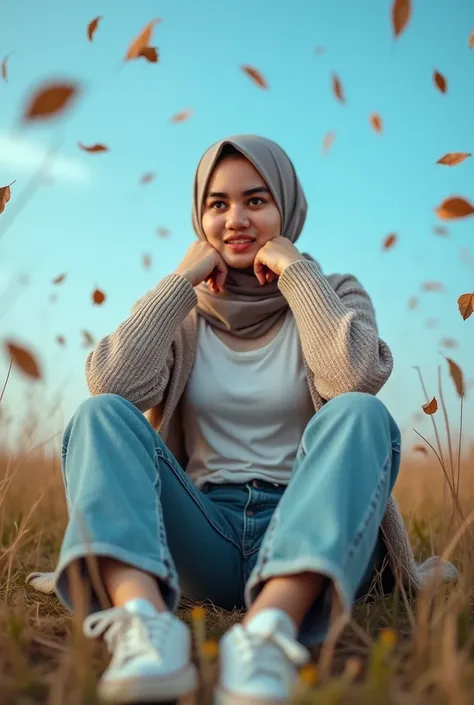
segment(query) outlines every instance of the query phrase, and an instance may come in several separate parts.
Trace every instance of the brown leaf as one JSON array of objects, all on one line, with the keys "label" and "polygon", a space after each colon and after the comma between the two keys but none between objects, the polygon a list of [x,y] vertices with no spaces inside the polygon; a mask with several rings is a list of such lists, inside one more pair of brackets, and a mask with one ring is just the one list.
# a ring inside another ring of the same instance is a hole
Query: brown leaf
[{"label": "brown leaf", "polygon": [[469,36],[468,45],[470,49],[474,48],[474,29]]},{"label": "brown leaf", "polygon": [[323,151],[327,153],[331,147],[334,141],[336,133],[333,131],[329,131],[325,136],[323,140]]},{"label": "brown leaf", "polygon": [[336,74],[332,74],[332,88],[334,93],[336,97],[341,103],[345,103],[345,98],[342,84],[340,80]]},{"label": "brown leaf", "polygon": [[249,65],[244,65],[240,67],[256,84],[263,89],[268,89],[269,85],[259,70]]},{"label": "brown leaf", "polygon": [[141,54],[141,52],[145,47],[149,46],[153,31],[156,24],[161,22],[161,18],[156,18],[147,24],[137,37],[133,40],[128,49],[124,59],[125,61],[138,58]]},{"label": "brown leaf", "polygon": [[162,237],[168,237],[170,234],[170,230],[164,227],[159,227],[157,230],[157,234]]},{"label": "brown leaf", "polygon": [[457,196],[445,199],[435,210],[435,212],[440,219],[445,220],[457,219],[470,216],[470,215],[474,214],[474,207],[467,199]]},{"label": "brown leaf", "polygon": [[52,284],[56,285],[59,284],[63,283],[67,275],[65,274],[67,273],[63,273],[59,275],[54,279],[52,280]]},{"label": "brown leaf", "polygon": [[143,57],[152,63],[157,63],[159,58],[159,53],[156,47],[145,46],[141,49],[137,57]]},{"label": "brown leaf", "polygon": [[467,293],[460,296],[457,301],[460,312],[463,320],[467,320],[472,314],[474,310],[474,293]]},{"label": "brown leaf", "polygon": [[8,56],[6,56],[3,60],[1,66],[1,73],[2,77],[5,82],[8,82],[7,66]]},{"label": "brown leaf", "polygon": [[433,399],[429,402],[421,406],[425,414],[429,415],[433,415],[438,409],[438,405],[437,401],[435,397],[433,397]]},{"label": "brown leaf", "polygon": [[452,379],[455,385],[457,393],[461,397],[464,395],[465,391],[463,375],[461,368],[450,358],[446,358],[449,366],[449,371]]},{"label": "brown leaf", "polygon": [[22,120],[27,121],[47,119],[62,113],[71,107],[75,98],[77,97],[80,91],[79,85],[75,83],[56,83],[46,82],[32,95],[23,113]]},{"label": "brown leaf", "polygon": [[143,266],[145,269],[149,269],[151,266],[151,257],[149,254],[145,254],[144,253],[142,263],[143,261]]},{"label": "brown leaf", "polygon": [[387,235],[384,240],[382,246],[383,249],[385,250],[389,249],[394,246],[397,241],[397,235],[396,233],[392,233],[388,235]]},{"label": "brown leaf", "polygon": [[458,348],[458,342],[454,339],[449,337],[445,337],[441,339],[440,344],[443,347],[450,349],[454,349]]},{"label": "brown leaf", "polygon": [[11,185],[16,182],[14,181],[8,185],[0,188],[0,215],[5,210],[6,204],[10,201],[11,197]]},{"label": "brown leaf", "polygon": [[408,302],[408,308],[411,310],[415,309],[417,307],[418,303],[418,297],[414,296],[411,296]]},{"label": "brown leaf", "polygon": [[83,338],[83,346],[86,347],[90,346],[94,344],[94,339],[92,335],[92,334],[85,330],[81,331]]},{"label": "brown leaf", "polygon": [[426,447],[420,444],[415,444],[414,446],[413,444],[412,451],[415,452],[419,452],[423,454],[427,455],[428,451],[427,451]]},{"label": "brown leaf", "polygon": [[64,336],[60,335],[59,335],[57,336],[56,337],[56,342],[60,345],[62,346],[66,344],[66,340]]},{"label": "brown leaf", "polygon": [[154,172],[148,172],[144,174],[143,174],[139,182],[143,185],[147,184],[153,181],[156,177],[156,173]]},{"label": "brown leaf", "polygon": [[98,16],[88,24],[87,30],[87,34],[90,42],[91,41],[92,43],[93,37],[97,29],[99,23],[102,18],[102,16]]},{"label": "brown leaf", "polygon": [[433,228],[433,232],[438,235],[441,236],[448,236],[449,233],[448,232],[447,228],[444,226],[434,226]]},{"label": "brown leaf", "polygon": [[14,362],[17,367],[28,376],[34,379],[42,379],[42,373],[39,365],[34,355],[26,349],[11,342],[6,342],[5,345],[8,355]]},{"label": "brown leaf", "polygon": [[438,159],[436,163],[439,164],[451,166],[454,166],[459,164],[472,155],[469,153],[453,152],[455,153],[448,153],[439,159]]},{"label": "brown leaf", "polygon": [[171,122],[176,123],[182,122],[188,119],[193,114],[193,110],[191,109],[187,109],[185,110],[180,112],[176,114],[171,118]]},{"label": "brown leaf", "polygon": [[421,286],[422,290],[429,292],[429,291],[434,292],[440,292],[444,291],[444,286],[441,282],[431,281],[426,281],[428,282],[424,282]]},{"label": "brown leaf", "polygon": [[98,143],[90,146],[87,146],[79,142],[77,143],[78,147],[84,151],[91,153],[97,153],[102,152],[109,151],[109,149],[106,145]]},{"label": "brown leaf", "polygon": [[380,134],[382,133],[382,120],[378,114],[374,113],[372,113],[370,117],[370,122],[374,130]]},{"label": "brown leaf", "polygon": [[411,16],[411,0],[394,0],[392,7],[392,24],[395,37],[399,36],[405,28]]},{"label": "brown leaf", "polygon": [[92,294],[92,299],[94,304],[99,305],[100,305],[105,301],[106,297],[104,293],[100,290],[99,289],[95,289]]},{"label": "brown leaf", "polygon": [[445,78],[442,74],[435,70],[433,74],[433,79],[435,84],[442,93],[446,93],[447,89],[447,82]]}]

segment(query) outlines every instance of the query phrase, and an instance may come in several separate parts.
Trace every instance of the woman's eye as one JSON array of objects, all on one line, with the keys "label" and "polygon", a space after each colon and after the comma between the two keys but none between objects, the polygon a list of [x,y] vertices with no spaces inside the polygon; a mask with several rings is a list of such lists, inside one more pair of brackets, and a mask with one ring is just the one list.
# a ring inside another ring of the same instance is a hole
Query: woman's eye
[{"label": "woman's eye", "polygon": [[[259,197],[254,197],[250,199],[249,202],[250,204],[253,201],[259,201],[263,203],[265,201]],[[259,205],[259,203],[254,203],[251,205]]]},{"label": "woman's eye", "polygon": [[216,205],[223,204],[223,202],[221,201],[216,201],[212,203],[211,203],[210,207],[215,209]]}]

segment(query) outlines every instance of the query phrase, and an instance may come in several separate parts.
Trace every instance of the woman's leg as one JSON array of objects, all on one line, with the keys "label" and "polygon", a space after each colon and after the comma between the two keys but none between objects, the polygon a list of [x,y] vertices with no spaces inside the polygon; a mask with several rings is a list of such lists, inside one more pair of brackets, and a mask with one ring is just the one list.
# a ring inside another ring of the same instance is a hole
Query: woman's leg
[{"label": "woman's leg", "polygon": [[218,507],[193,485],[161,439],[140,411],[128,401],[118,396],[106,394],[92,397],[81,404],[64,433],[62,464],[69,518],[56,571],[55,590],[62,603],[72,611],[73,605],[71,578],[72,568],[82,577],[81,583],[91,588],[88,611],[95,612],[110,606],[105,601],[112,596],[103,589],[105,581],[120,600],[153,595],[152,579],[157,588],[154,598],[159,606],[161,596],[166,607],[174,611],[178,604],[182,589],[194,599],[207,599],[230,608],[242,601],[242,561],[238,538]]},{"label": "woman's leg", "polygon": [[[348,618],[359,587],[367,576],[379,536],[380,526],[389,497],[398,475],[400,460],[400,432],[394,420],[382,402],[371,394],[347,393],[330,400],[311,420],[304,432],[290,482],[275,512],[267,531],[255,565],[245,588],[245,595],[250,617],[265,607],[287,605],[289,593],[295,602],[306,601],[299,638],[306,645],[318,644],[325,638],[329,626],[332,594],[334,585],[344,621]],[[277,596],[267,599],[275,589],[271,579],[286,576],[286,589]],[[313,591],[308,588],[308,582],[300,579],[291,582],[291,576],[316,572]],[[321,582],[320,575],[329,579]]]}]

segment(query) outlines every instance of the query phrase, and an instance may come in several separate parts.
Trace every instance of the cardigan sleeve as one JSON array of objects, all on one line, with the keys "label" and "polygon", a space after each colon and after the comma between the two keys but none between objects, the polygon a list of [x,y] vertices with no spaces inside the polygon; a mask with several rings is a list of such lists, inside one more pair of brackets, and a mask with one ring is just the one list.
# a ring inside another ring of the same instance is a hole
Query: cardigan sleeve
[{"label": "cardigan sleeve", "polygon": [[379,337],[374,308],[369,295],[355,277],[349,274],[335,276],[334,288],[322,273],[316,262],[304,259],[293,262],[282,271],[278,281],[278,287],[287,300],[295,318],[300,337],[303,353],[314,378],[315,387],[324,400],[328,400],[344,392],[356,391],[377,394],[389,377],[393,368],[393,359],[389,346]]}]

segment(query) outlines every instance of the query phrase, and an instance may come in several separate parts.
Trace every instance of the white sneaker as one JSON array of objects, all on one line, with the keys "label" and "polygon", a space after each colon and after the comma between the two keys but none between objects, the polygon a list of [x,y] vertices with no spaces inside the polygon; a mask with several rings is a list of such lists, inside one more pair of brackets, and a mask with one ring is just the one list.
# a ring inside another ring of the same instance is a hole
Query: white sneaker
[{"label": "white sneaker", "polygon": [[147,599],[138,598],[127,602],[123,607],[115,607],[91,614],[84,620],[83,630],[86,637],[93,638],[103,635],[109,651],[113,654],[110,664],[100,679],[97,692],[103,700],[118,703],[162,702],[174,699],[194,692],[198,686],[198,671],[191,661],[191,635],[189,627],[170,612],[159,613]]},{"label": "white sneaker", "polygon": [[247,625],[235,624],[220,641],[220,666],[219,683],[214,694],[214,705],[268,705],[275,703],[286,703],[291,695],[292,689],[298,678],[298,666],[302,666],[310,660],[310,652],[296,641],[296,627],[292,620],[283,611],[276,609],[266,609],[258,613]]}]

